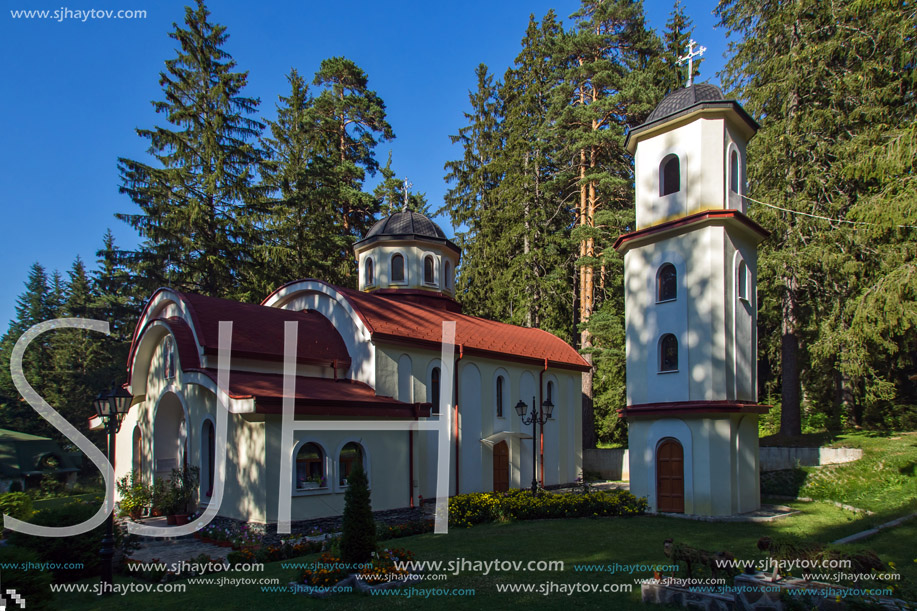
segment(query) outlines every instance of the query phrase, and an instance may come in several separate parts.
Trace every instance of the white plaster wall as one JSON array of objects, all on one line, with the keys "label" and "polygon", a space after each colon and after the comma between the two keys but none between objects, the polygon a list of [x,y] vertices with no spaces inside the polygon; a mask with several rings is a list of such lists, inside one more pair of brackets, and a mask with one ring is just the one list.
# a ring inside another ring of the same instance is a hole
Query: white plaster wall
[{"label": "white plaster wall", "polygon": [[[629,250],[625,255],[625,306],[627,381],[627,399],[629,405],[646,403],[695,400],[727,399],[725,317],[722,296],[724,292],[724,233],[721,227],[708,226]],[[678,273],[678,295],[674,302],[656,303],[656,278],[658,269],[666,262],[673,263]],[[677,372],[659,372],[659,340],[664,333],[674,333],[678,339],[679,363]]]},{"label": "white plaster wall", "polygon": [[[639,142],[635,154],[636,214],[637,230],[702,210],[725,208],[725,176],[724,169],[726,120],[722,117],[700,117],[687,122],[675,122],[665,131]],[[659,164],[667,154],[678,154],[681,168],[681,191],[670,195],[659,197]]]},{"label": "white plaster wall", "polygon": [[[408,288],[412,289],[442,291],[452,294],[454,285],[454,273],[459,261],[459,255],[445,246],[433,243],[409,241],[386,241],[373,244],[358,253],[359,275],[359,290],[371,290],[381,288]],[[394,283],[391,276],[391,257],[396,254],[401,254],[405,260],[405,281]],[[434,259],[434,284],[424,283],[423,270],[424,258],[429,255]],[[372,285],[365,285],[365,261],[369,258],[373,259],[375,280]],[[443,278],[444,264],[447,260],[451,262],[451,272],[453,276],[453,282],[445,283]]]}]

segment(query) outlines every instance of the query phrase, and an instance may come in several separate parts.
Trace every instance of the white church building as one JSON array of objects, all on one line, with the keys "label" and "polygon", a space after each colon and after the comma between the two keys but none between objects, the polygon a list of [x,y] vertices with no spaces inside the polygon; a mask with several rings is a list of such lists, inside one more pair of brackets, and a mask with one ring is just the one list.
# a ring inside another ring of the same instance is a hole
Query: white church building
[{"label": "white church building", "polygon": [[[417,212],[398,212],[378,222],[355,247],[359,273],[359,290],[330,285],[319,280],[297,280],[278,288],[259,305],[182,293],[166,288],[158,290],[146,304],[134,334],[128,365],[128,386],[135,400],[117,436],[116,477],[134,470],[148,483],[155,477],[168,478],[172,469],[184,465],[200,467],[199,507],[207,506],[213,493],[215,473],[218,326],[221,321],[233,321],[229,386],[226,476],[219,516],[268,524],[278,520],[281,457],[292,456],[291,516],[294,521],[342,514],[348,474],[358,461],[368,473],[374,510],[405,508],[436,495],[437,436],[435,431],[385,430],[310,430],[308,422],[352,420],[380,422],[452,419],[454,433],[449,442],[450,461],[448,495],[528,486],[533,476],[533,443],[537,449],[538,478],[544,486],[571,483],[582,473],[581,377],[589,366],[569,344],[546,332],[463,315],[454,295],[454,275],[461,253],[436,224]],[[284,385],[284,324],[298,322],[294,417],[305,428],[294,432],[292,445],[284,445],[281,426]],[[441,341],[443,321],[455,321],[453,397],[442,397]],[[530,408],[535,404],[554,403],[553,415],[533,438],[531,426],[524,426],[513,407],[521,400]]]},{"label": "white church building", "polygon": [[759,509],[758,416],[768,408],[757,404],[756,323],[757,246],[769,233],[746,216],[745,191],[746,146],[759,126],[736,102],[727,100],[716,86],[696,83],[667,96],[642,125],[629,132],[625,146],[635,156],[636,226],[633,232],[620,236],[614,246],[625,260],[626,385],[627,407],[621,412],[628,420],[631,493],[646,497],[653,511],[709,515],[730,515]]}]

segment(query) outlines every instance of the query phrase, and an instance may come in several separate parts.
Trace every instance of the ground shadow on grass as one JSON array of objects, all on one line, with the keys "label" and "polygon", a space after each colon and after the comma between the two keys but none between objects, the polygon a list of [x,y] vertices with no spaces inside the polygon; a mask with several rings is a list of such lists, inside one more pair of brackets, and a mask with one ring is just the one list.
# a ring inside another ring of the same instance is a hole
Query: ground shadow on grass
[{"label": "ground shadow on grass", "polygon": [[760,475],[761,494],[767,496],[796,497],[800,496],[800,491],[804,486],[808,477],[808,473],[804,470],[797,467],[793,469],[763,472]]},{"label": "ground shadow on grass", "polygon": [[831,444],[838,440],[843,431],[828,431],[830,432],[810,433],[794,436],[788,436],[777,434],[759,438],[759,447],[783,447],[806,448],[813,448]]}]

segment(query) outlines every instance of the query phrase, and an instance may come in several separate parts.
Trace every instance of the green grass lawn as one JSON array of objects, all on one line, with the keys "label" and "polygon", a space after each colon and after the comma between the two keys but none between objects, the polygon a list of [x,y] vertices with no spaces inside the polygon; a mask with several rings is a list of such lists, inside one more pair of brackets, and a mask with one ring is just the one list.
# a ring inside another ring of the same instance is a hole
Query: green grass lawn
[{"label": "green grass lawn", "polygon": [[[389,541],[389,546],[409,548],[422,560],[555,560],[564,561],[563,572],[498,572],[487,575],[468,572],[450,576],[444,581],[424,581],[415,588],[474,589],[474,596],[436,596],[425,599],[347,594],[317,601],[302,595],[263,591],[260,585],[227,586],[190,584],[184,594],[145,593],[101,598],[88,594],[58,594],[54,609],[243,609],[247,611],[278,607],[333,610],[390,608],[413,609],[447,606],[451,610],[536,608],[543,609],[647,609],[640,601],[639,584],[630,593],[554,594],[547,595],[497,592],[497,584],[633,584],[633,579],[650,577],[649,572],[611,574],[604,571],[576,571],[576,565],[647,563],[666,563],[661,547],[666,537],[711,551],[727,550],[740,559],[763,559],[755,544],[762,535],[792,536],[802,540],[827,543],[917,510],[917,433],[880,436],[861,434],[835,436],[835,444],[864,448],[864,458],[855,463],[818,469],[804,469],[799,494],[825,500],[788,503],[801,513],[766,524],[736,523],[713,523],[663,517],[580,519],[490,524],[466,529],[451,529],[447,535],[428,534]],[[885,563],[892,561],[907,582],[917,585],[917,519],[898,528],[883,532],[850,549],[873,549]],[[279,563],[267,564],[263,573],[232,573],[211,575],[215,577],[278,578],[283,585],[295,579],[299,571]],[[837,501],[876,512],[874,517],[838,508],[827,500]],[[317,560],[317,555],[295,560],[302,563]]]}]

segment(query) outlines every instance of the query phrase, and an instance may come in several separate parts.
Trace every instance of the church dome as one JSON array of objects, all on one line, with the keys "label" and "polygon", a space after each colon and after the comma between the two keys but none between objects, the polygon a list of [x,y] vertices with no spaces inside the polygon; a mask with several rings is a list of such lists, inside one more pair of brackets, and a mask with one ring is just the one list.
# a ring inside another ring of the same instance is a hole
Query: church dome
[{"label": "church dome", "polygon": [[386,237],[402,239],[421,238],[430,238],[442,240],[446,240],[446,236],[442,229],[425,215],[412,211],[402,211],[393,214],[377,222],[364,237],[362,241],[378,238]]},{"label": "church dome", "polygon": [[666,96],[647,118],[645,125],[668,117],[699,104],[706,102],[717,102],[726,100],[719,87],[706,83],[700,83],[685,88],[681,88]]}]

